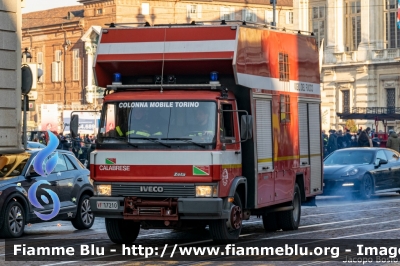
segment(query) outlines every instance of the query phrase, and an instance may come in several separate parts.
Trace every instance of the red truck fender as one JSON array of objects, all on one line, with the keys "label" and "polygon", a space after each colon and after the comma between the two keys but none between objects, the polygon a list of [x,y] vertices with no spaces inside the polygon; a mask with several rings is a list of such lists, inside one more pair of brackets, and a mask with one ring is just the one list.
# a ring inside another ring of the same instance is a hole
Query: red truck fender
[{"label": "red truck fender", "polygon": [[247,207],[247,178],[242,176],[237,176],[239,177],[235,177],[231,184],[231,185],[228,197],[234,197],[236,191],[238,192],[240,196],[242,201],[242,205],[245,210]]}]

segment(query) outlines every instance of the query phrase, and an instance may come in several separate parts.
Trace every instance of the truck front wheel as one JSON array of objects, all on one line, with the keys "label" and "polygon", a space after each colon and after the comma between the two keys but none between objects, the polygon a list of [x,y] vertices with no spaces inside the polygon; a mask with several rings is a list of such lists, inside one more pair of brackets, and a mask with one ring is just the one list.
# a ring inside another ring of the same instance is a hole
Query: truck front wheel
[{"label": "truck front wheel", "polygon": [[241,199],[237,191],[234,196],[234,200],[231,208],[230,219],[227,220],[223,219],[211,221],[209,228],[210,233],[215,243],[225,244],[230,243],[237,240],[239,237],[242,227],[243,216]]},{"label": "truck front wheel", "polygon": [[131,221],[129,220],[118,219],[114,219],[106,218],[105,221],[106,229],[108,236],[112,242],[116,243],[117,244],[129,244],[133,243],[136,239],[139,233],[140,229],[140,223]]}]

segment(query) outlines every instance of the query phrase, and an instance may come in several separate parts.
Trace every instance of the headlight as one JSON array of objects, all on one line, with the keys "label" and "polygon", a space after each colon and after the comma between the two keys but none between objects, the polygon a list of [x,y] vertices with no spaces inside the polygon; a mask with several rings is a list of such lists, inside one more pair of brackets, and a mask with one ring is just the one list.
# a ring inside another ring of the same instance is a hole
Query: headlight
[{"label": "headlight", "polygon": [[355,175],[360,171],[356,168],[352,169],[343,174],[342,177],[351,176]]},{"label": "headlight", "polygon": [[97,185],[96,187],[95,185],[96,191],[96,195],[99,196],[111,196],[111,185]]},{"label": "headlight", "polygon": [[205,186],[196,186],[196,197],[216,197],[218,193],[217,192],[217,186],[215,185],[209,185]]}]

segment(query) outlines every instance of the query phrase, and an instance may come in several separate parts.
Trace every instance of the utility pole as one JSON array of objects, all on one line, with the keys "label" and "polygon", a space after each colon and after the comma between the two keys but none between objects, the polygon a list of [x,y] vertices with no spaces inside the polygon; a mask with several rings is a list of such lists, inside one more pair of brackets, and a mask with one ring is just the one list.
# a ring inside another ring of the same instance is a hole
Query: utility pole
[{"label": "utility pole", "polygon": [[270,4],[273,4],[273,21],[271,25],[271,26],[276,27],[276,0],[270,0]]}]

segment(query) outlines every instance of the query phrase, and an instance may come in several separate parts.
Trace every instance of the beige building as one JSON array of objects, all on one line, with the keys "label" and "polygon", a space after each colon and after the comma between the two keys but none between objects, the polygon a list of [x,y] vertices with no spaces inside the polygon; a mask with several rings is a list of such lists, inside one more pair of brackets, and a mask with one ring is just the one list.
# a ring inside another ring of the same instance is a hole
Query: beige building
[{"label": "beige building", "polygon": [[[397,27],[397,0],[293,0],[295,24],[298,23],[301,29],[313,31],[321,44],[323,40],[323,61],[321,73],[323,128],[327,130],[331,128],[339,129],[344,128],[346,121],[339,118],[336,114],[346,112],[366,112],[366,107],[371,108],[368,112],[376,111],[375,107],[383,107],[382,112],[392,111],[400,114],[400,86],[400,64],[398,60],[400,55],[400,31]],[[359,127],[368,127],[375,128],[375,120],[354,120]],[[400,130],[400,121],[388,121],[388,129]],[[379,122],[378,129],[383,131],[383,123]]]},{"label": "beige building", "polygon": [[21,0],[2,0],[0,3],[0,151],[19,149],[21,148],[21,77],[21,27]]},{"label": "beige building", "polygon": [[[272,5],[263,0],[250,0],[245,2],[237,0],[217,1],[182,1],[136,0],[78,0],[82,5],[73,6],[28,13],[23,15],[22,39],[22,48],[28,47],[33,57],[32,62],[39,69],[43,70],[43,75],[35,85],[30,97],[33,103],[28,122],[29,129],[40,129],[41,119],[41,105],[46,104],[58,104],[58,130],[62,130],[63,110],[98,110],[101,106],[102,89],[95,85],[92,67],[100,31],[108,23],[126,24],[134,27],[143,26],[145,22],[152,24],[166,24],[187,23],[194,21],[237,20],[270,25],[273,18]],[[293,23],[293,0],[277,0],[276,17],[277,27],[290,29],[297,28]]]}]

